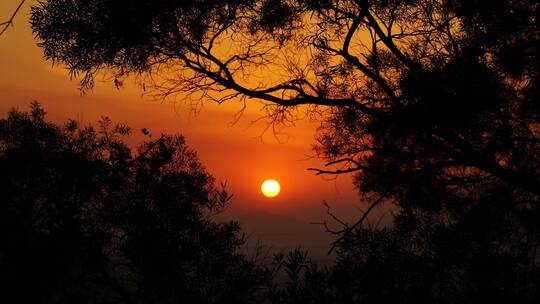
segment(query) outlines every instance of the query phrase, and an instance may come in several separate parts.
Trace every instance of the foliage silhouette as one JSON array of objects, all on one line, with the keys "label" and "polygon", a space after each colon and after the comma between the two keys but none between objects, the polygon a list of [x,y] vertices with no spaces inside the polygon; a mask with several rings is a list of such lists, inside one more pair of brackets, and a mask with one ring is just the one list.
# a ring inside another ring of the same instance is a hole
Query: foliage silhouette
[{"label": "foliage silhouette", "polygon": [[[137,1],[128,6],[122,1],[83,1],[74,8],[69,0],[48,0],[33,8],[32,24],[46,57],[66,65],[74,73],[84,73],[83,85],[90,88],[94,75],[101,70],[111,70],[119,79],[131,73],[167,74],[172,71],[179,77],[153,84],[165,94],[185,92],[221,102],[234,98],[263,100],[276,120],[287,120],[295,106],[305,105],[322,119],[316,151],[329,161],[329,170],[313,169],[319,174],[355,173],[359,191],[372,201],[371,210],[384,203],[394,205],[396,212],[392,228],[366,228],[367,215],[357,222],[343,227],[335,244],[338,254],[337,264],[332,269],[307,272],[324,279],[303,289],[306,303],[316,303],[328,298],[321,293],[327,292],[339,303],[373,301],[459,303],[481,301],[506,302],[510,301],[533,302],[538,299],[538,264],[540,184],[540,111],[538,95],[539,49],[540,43],[538,18],[540,6],[534,1],[516,0],[473,1],[465,0],[333,0],[313,1],[291,0],[201,1]],[[259,74],[272,70],[281,76],[262,81]]]},{"label": "foliage silhouette", "polygon": [[98,128],[82,127],[74,120],[58,126],[45,120],[45,113],[38,103],[34,103],[30,112],[11,111],[8,117],[0,120],[0,182],[3,190],[0,208],[0,281],[2,301],[14,303],[175,303],[186,301],[192,303],[250,303],[255,301],[256,289],[262,277],[253,263],[237,252],[244,241],[235,222],[216,223],[212,216],[227,206],[231,197],[225,190],[214,186],[214,179],[204,169],[193,150],[187,147],[182,136],[166,136],[146,142],[134,153],[120,138],[129,134],[129,128],[123,125],[114,125],[105,117]]},{"label": "foliage silhouette", "polygon": [[[82,1],[73,7],[71,1],[49,0],[33,8],[32,24],[46,57],[66,65],[74,73],[85,73],[83,84],[90,87],[94,74],[102,69],[112,69],[118,78],[131,73],[177,71],[178,79],[165,81],[159,88],[170,94],[176,92],[201,92],[204,96],[222,101],[236,97],[256,98],[287,107],[303,104],[329,106],[330,118],[324,125],[319,139],[321,155],[334,160],[347,156],[342,163],[351,167],[347,171],[362,171],[363,192],[391,187],[391,196],[397,197],[401,182],[399,176],[441,174],[470,168],[466,174],[450,174],[460,179],[481,175],[495,178],[535,195],[540,195],[539,164],[521,156],[538,150],[538,132],[535,128],[538,117],[538,20],[538,6],[528,1],[477,1],[441,0],[395,1],[253,1],[138,1],[128,4],[121,1]],[[258,79],[256,88],[236,77],[249,77],[257,66],[272,66],[276,69],[286,61],[285,81],[267,86]],[[286,53],[289,48],[305,47],[309,52]],[[286,115],[287,111],[277,111],[275,115]]]},{"label": "foliage silhouette", "polygon": [[271,303],[453,303],[476,303],[480,302],[495,303],[537,303],[539,298],[540,270],[531,257],[531,243],[530,231],[523,228],[520,223],[522,214],[510,209],[504,199],[493,199],[462,213],[460,218],[449,224],[441,223],[430,214],[396,214],[393,227],[377,228],[359,228],[347,234],[338,245],[337,260],[333,266],[320,268],[304,255],[294,252],[296,258],[288,258],[284,263],[289,270],[286,285],[275,285],[270,291]]}]

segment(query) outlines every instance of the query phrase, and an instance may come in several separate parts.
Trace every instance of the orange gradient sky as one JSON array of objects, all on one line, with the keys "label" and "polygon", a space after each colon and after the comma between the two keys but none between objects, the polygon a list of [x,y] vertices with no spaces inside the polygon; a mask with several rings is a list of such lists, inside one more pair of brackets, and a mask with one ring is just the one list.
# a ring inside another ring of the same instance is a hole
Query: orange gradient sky
[{"label": "orange gradient sky", "polygon": [[[241,108],[241,103],[232,101],[222,105],[207,103],[195,115],[191,107],[181,101],[160,101],[144,95],[134,81],[127,81],[122,89],[117,90],[110,81],[98,81],[93,91],[81,96],[76,79],[71,80],[66,70],[43,60],[41,51],[34,40],[28,21],[30,6],[36,2],[28,0],[15,20],[15,25],[0,37],[0,112],[3,117],[11,107],[15,107],[25,111],[32,100],[40,100],[48,114],[48,118],[58,123],[72,117],[88,124],[94,123],[102,116],[108,116],[115,122],[127,123],[134,131],[130,143],[135,145],[143,139],[140,129],[147,128],[155,135],[162,133],[183,133],[189,145],[197,151],[201,160],[209,171],[219,180],[227,180],[229,191],[234,194],[232,205],[226,215],[239,220],[252,239],[259,239],[275,248],[300,246],[312,249],[321,248],[326,249],[331,236],[326,234],[321,226],[309,224],[327,219],[324,201],[331,205],[337,215],[349,220],[359,217],[365,207],[360,201],[351,181],[351,176],[341,176],[336,180],[329,180],[305,170],[309,167],[320,167],[323,162],[314,158],[312,148],[317,123],[306,119],[299,120],[294,126],[281,128],[277,134],[267,128],[267,121],[252,122],[264,116],[260,105],[251,103],[236,124],[235,115]],[[265,198],[260,191],[260,184],[267,178],[277,179],[281,185],[281,193],[275,198]],[[19,2],[14,0],[0,2],[0,21],[6,20]]]}]

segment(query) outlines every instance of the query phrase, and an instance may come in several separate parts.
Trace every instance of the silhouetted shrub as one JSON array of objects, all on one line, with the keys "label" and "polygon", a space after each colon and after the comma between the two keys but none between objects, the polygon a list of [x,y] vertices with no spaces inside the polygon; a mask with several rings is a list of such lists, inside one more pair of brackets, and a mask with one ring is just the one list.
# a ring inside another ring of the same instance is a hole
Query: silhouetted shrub
[{"label": "silhouetted shrub", "polygon": [[202,166],[193,150],[187,147],[182,136],[165,136],[145,142],[135,153],[121,140],[122,136],[129,134],[129,127],[114,124],[104,117],[98,128],[83,127],[74,121],[59,125],[45,121],[45,113],[38,103],[34,103],[30,112],[11,111],[6,119],[0,119],[0,183],[2,190],[0,206],[0,296],[3,303],[245,303],[254,301],[260,278],[253,263],[237,252],[244,241],[235,222],[217,223],[212,216],[225,208],[231,197],[225,190],[214,186],[214,179]]}]

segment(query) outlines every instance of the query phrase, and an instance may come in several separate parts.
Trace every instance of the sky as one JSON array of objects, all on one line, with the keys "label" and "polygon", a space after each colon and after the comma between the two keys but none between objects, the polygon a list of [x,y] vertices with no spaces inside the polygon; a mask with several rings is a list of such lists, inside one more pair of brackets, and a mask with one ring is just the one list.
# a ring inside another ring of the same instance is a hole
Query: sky
[{"label": "sky", "polygon": [[[324,202],[331,206],[333,213],[349,222],[359,218],[366,207],[361,201],[352,183],[352,177],[343,175],[336,178],[317,176],[305,169],[311,167],[321,167],[325,162],[316,158],[312,149],[318,123],[307,118],[298,120],[292,126],[280,127],[275,133],[266,120],[260,104],[250,103],[239,119],[235,119],[243,104],[234,100],[222,105],[206,103],[196,110],[179,96],[172,100],[162,100],[144,92],[134,79],[128,79],[120,90],[115,87],[112,81],[105,76],[98,80],[93,90],[82,96],[77,79],[70,79],[68,72],[61,66],[55,66],[43,59],[42,53],[33,37],[28,21],[30,8],[36,1],[27,1],[15,20],[15,24],[0,39],[0,116],[4,116],[11,107],[26,111],[31,101],[38,100],[44,107],[51,121],[60,122],[74,118],[85,124],[95,124],[100,117],[107,116],[115,122],[128,124],[134,130],[129,142],[134,147],[143,140],[141,129],[146,128],[154,135],[180,133],[184,135],[188,144],[196,150],[201,161],[218,181],[227,181],[228,189],[234,196],[230,207],[222,216],[240,221],[249,239],[250,247],[260,240],[268,250],[279,250],[300,247],[311,250],[316,259],[323,260],[333,236],[324,232],[323,226],[312,223],[326,220],[330,222]],[[260,185],[267,177],[279,180],[282,188],[280,195],[274,198],[265,198],[260,191]],[[0,21],[7,20],[19,1],[0,1]],[[380,209],[377,216],[387,213]]]}]

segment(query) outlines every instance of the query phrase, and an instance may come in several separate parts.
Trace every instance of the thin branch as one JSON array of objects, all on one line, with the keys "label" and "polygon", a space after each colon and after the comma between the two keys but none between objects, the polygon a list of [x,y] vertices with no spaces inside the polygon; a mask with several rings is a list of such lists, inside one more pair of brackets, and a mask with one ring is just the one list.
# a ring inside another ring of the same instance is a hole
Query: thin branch
[{"label": "thin branch", "polygon": [[330,255],[338,244],[348,235],[358,227],[360,227],[374,208],[380,203],[381,203],[388,193],[389,192],[384,192],[378,199],[374,201],[364,213],[361,218],[350,227],[345,229],[344,230],[339,238],[333,242],[331,247],[328,252],[328,255]]},{"label": "thin branch", "polygon": [[323,205],[326,207],[327,211],[327,215],[331,217],[334,221],[340,224],[343,228],[339,230],[335,230],[330,228],[326,220],[322,222],[312,222],[309,224],[315,224],[324,226],[326,232],[337,235],[343,233],[347,228],[347,223],[342,220],[333,213],[329,204],[325,201],[323,201]]},{"label": "thin branch", "polygon": [[356,168],[352,168],[333,170],[324,170],[316,168],[308,168],[307,171],[315,171],[316,173],[315,175],[329,174],[330,175],[337,175],[341,174],[350,173],[356,172],[361,170],[364,168],[360,168],[358,167]]},{"label": "thin branch", "polygon": [[159,139],[158,139],[150,144],[145,151],[139,154],[136,158],[132,159],[129,163],[134,163],[142,159],[143,158],[157,145],[167,136],[163,134],[162,134]]},{"label": "thin branch", "polygon": [[313,46],[322,50],[336,54],[341,56],[345,59],[352,65],[362,72],[365,76],[369,78],[379,85],[381,88],[390,99],[395,101],[398,99],[395,93],[393,88],[389,85],[385,79],[368,68],[365,64],[361,62],[359,58],[343,51],[344,50],[339,50],[324,44],[313,44]]},{"label": "thin branch", "polygon": [[369,21],[370,26],[374,29],[377,34],[392,53],[404,64],[411,69],[415,69],[418,67],[410,58],[400,51],[398,47],[394,43],[392,39],[391,33],[385,34],[379,25],[377,21],[373,16],[373,15],[368,12],[367,11],[366,16]]},{"label": "thin branch", "polygon": [[26,1],[27,0],[22,0],[17,7],[11,16],[7,21],[0,23],[0,27],[2,27],[0,30],[0,36],[1,36],[6,32],[10,25],[11,27],[13,24],[14,19],[23,5]]},{"label": "thin branch", "polygon": [[356,166],[354,167],[349,167],[346,169],[329,170],[325,170],[317,168],[308,168],[307,171],[313,171],[317,172],[316,175],[329,174],[335,175],[339,174],[350,173],[362,170],[367,168],[368,167],[362,165],[358,162],[353,159],[349,158],[343,158],[345,159],[341,159],[327,163],[323,166],[327,167],[336,164],[345,162],[354,164]]},{"label": "thin branch", "polygon": [[338,218],[331,210],[331,208],[329,204],[328,204],[325,200],[323,204],[326,206],[327,210],[327,214],[331,217],[337,222],[341,224],[342,226],[346,226],[346,223]]}]

